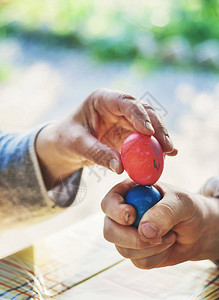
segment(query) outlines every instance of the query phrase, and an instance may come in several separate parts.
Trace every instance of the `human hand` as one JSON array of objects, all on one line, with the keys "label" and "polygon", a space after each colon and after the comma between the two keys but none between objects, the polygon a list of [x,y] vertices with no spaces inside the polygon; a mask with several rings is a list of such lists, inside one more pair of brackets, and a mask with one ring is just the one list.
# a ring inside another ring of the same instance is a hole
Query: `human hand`
[{"label": "human hand", "polygon": [[132,181],[128,179],[113,188],[102,201],[102,208],[106,215],[104,227],[104,235],[107,240],[115,244],[120,254],[127,258],[130,258],[134,265],[143,269],[148,269],[173,265],[189,260],[200,260],[204,259],[219,260],[219,201],[215,198],[209,198],[196,194],[192,194],[169,185],[160,183],[154,186],[162,193],[163,197],[159,202],[145,213],[139,225],[138,229],[130,225],[134,222],[136,215],[135,209],[131,206],[125,203],[124,196],[136,184]]},{"label": "human hand", "polygon": [[76,112],[71,114],[63,120],[45,127],[38,135],[36,142],[36,150],[47,187],[49,189],[60,176],[63,180],[78,169],[84,166],[94,164],[98,164],[110,169],[119,174],[123,172],[123,168],[119,152],[123,141],[132,131],[138,131],[146,135],[153,135],[159,140],[164,152],[168,155],[176,155],[177,151],[174,147],[166,129],[162,122],[161,118],[153,108],[146,104],[142,103],[131,95],[127,95],[117,91],[113,91],[105,89],[99,89],[90,94]]}]

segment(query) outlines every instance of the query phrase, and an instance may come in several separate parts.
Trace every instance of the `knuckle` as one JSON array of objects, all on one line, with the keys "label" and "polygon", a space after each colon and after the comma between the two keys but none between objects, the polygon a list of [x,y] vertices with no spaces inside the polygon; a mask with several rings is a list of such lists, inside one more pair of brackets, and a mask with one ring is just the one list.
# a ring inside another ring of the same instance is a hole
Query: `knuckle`
[{"label": "knuckle", "polygon": [[127,258],[131,258],[131,254],[129,249],[116,246],[116,247],[118,251],[123,257]]},{"label": "knuckle", "polygon": [[167,131],[163,123],[159,122],[157,126],[158,131],[165,132],[163,133],[167,134]]},{"label": "knuckle", "polygon": [[169,136],[168,132],[164,124],[158,120],[156,122],[156,132],[166,136]]},{"label": "knuckle", "polygon": [[163,122],[159,117],[160,116],[156,115],[154,117],[156,120],[156,126],[158,130],[162,131],[166,131],[167,133],[167,131]]},{"label": "knuckle", "polygon": [[144,102],[143,106],[145,110],[146,108],[146,110],[150,116],[154,117],[160,121],[161,123],[163,119],[163,118],[161,114],[152,106],[148,104],[145,104]]},{"label": "knuckle", "polygon": [[159,263],[155,263],[153,257],[147,257],[149,258],[145,258],[133,260],[132,261],[135,265],[136,266],[141,269],[149,269],[147,270],[155,268],[158,264]]},{"label": "knuckle", "polygon": [[[185,209],[180,212],[185,215],[183,216],[189,218],[195,213],[193,212],[197,212],[197,205],[188,194],[182,191],[183,192],[179,191],[181,192],[175,192],[175,196],[174,194],[176,200],[175,201],[180,204]],[[201,218],[200,219],[201,221]]]},{"label": "knuckle", "polygon": [[104,99],[104,95],[107,93],[111,93],[109,92],[111,91],[105,88],[97,88],[99,89],[95,89],[86,99],[89,105],[90,102],[90,105],[94,105],[94,106],[97,110],[101,104],[102,100]]},{"label": "knuckle", "polygon": [[99,162],[105,160],[106,153],[102,148],[96,147],[95,147],[92,153],[92,150],[91,152],[94,160],[96,161],[98,160]]},{"label": "knuckle", "polygon": [[131,100],[136,100],[136,98],[131,95],[121,92],[119,92],[119,96],[118,94],[119,99],[124,100],[124,99]]},{"label": "knuckle", "polygon": [[136,117],[139,118],[145,117],[149,118],[147,117],[147,113],[143,108],[141,104],[137,102],[133,102],[130,107],[130,112],[132,112],[132,114],[131,115]]},{"label": "knuckle", "polygon": [[163,119],[161,115],[156,111],[154,112],[156,113],[154,113],[157,120],[160,124],[161,126],[165,128],[163,121]]},{"label": "knuckle", "polygon": [[151,269],[155,267],[155,266],[152,262],[150,258],[146,258],[144,259],[143,259],[141,264],[143,269]]},{"label": "knuckle", "polygon": [[154,267],[150,265],[152,264],[150,263],[148,258],[143,258],[145,259],[133,259],[131,260],[133,264],[137,267],[141,269],[150,269]]},{"label": "knuckle", "polygon": [[154,113],[156,113],[155,109],[153,107],[146,103],[144,103],[142,104],[144,108],[148,111],[150,111]]},{"label": "knuckle", "polygon": [[103,233],[104,237],[107,241],[112,242],[112,238],[113,230],[110,225],[106,216],[105,219]]},{"label": "knuckle", "polygon": [[92,158],[93,161],[98,162],[98,164],[105,166],[109,164],[110,159],[111,161],[112,156],[109,152],[108,146],[104,145],[101,147],[96,146],[98,145],[94,145],[93,149],[88,149],[90,150],[86,153]]},{"label": "knuckle", "polygon": [[106,200],[107,196],[105,196],[101,203],[101,208],[104,213],[106,212],[106,204],[107,198]]},{"label": "knuckle", "polygon": [[107,241],[111,242],[111,237],[110,239],[111,235],[111,230],[107,227],[109,226],[104,225],[104,229],[103,234],[104,232],[104,237]]},{"label": "knuckle", "polygon": [[139,117],[142,117],[142,115],[146,115],[146,113],[142,110],[140,105],[138,104],[133,104],[133,108],[132,111],[133,109],[133,114],[134,114]]},{"label": "knuckle", "polygon": [[92,91],[88,97],[86,99],[87,102],[89,102],[93,100],[99,95],[100,91],[100,89],[95,89],[97,90]]},{"label": "knuckle", "polygon": [[161,121],[159,122],[163,122],[163,116],[162,118],[161,114],[156,111],[155,111],[157,118]]},{"label": "knuckle", "polygon": [[131,118],[132,116],[132,118],[137,115],[139,116],[139,111],[135,103],[131,102],[133,103],[130,103],[128,108],[128,112]]},{"label": "knuckle", "polygon": [[120,97],[119,105],[120,111],[125,111],[128,116],[130,117],[134,116],[134,115],[138,117],[142,117],[142,115],[147,115],[146,111],[143,108],[142,104],[136,99],[131,96],[129,97],[131,98],[124,97],[124,95],[120,95],[119,97]]},{"label": "knuckle", "polygon": [[150,106],[146,108],[146,110],[151,118],[156,119],[156,121],[162,124],[163,124],[163,119],[159,112],[152,107]]},{"label": "knuckle", "polygon": [[106,228],[105,226],[104,228],[103,235],[105,240],[109,242],[111,242],[111,240],[109,238],[108,232],[109,233]]}]

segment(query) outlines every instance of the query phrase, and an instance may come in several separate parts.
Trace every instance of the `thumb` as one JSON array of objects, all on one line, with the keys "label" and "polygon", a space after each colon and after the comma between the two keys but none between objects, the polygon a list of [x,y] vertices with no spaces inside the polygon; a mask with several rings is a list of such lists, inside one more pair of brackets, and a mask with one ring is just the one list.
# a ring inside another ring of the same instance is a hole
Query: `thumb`
[{"label": "thumb", "polygon": [[180,192],[173,187],[168,186],[164,184],[160,184],[155,187],[162,193],[163,197],[158,203],[147,211],[142,218],[138,228],[138,230],[140,237],[143,241],[150,241],[154,240],[158,241],[167,233],[177,224],[190,218],[192,211],[192,204],[190,200],[189,195],[184,192]]},{"label": "thumb", "polygon": [[101,165],[115,172],[116,173],[120,174],[124,171],[119,152],[112,148],[102,143],[96,138],[88,132],[87,132],[80,136],[80,140],[77,140],[77,145],[74,147],[78,149],[77,150],[78,154],[90,161],[91,161],[96,164]]}]

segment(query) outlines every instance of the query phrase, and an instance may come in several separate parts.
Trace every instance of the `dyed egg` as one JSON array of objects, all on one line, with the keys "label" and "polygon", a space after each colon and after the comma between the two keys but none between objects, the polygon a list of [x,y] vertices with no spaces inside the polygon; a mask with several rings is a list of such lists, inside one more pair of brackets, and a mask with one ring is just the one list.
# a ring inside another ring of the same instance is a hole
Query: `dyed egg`
[{"label": "dyed egg", "polygon": [[140,221],[145,212],[150,208],[160,201],[162,197],[160,193],[156,188],[151,186],[147,186],[137,185],[128,192],[125,198],[127,204],[132,205],[136,210],[137,216],[135,221],[132,226],[138,227]]},{"label": "dyed egg", "polygon": [[163,170],[164,164],[164,154],[162,149],[157,139],[152,136],[147,136],[140,133],[136,132],[128,136],[123,143],[121,151],[121,157],[124,168],[127,172],[132,180],[139,184],[144,185],[152,185],[157,182],[161,175]]}]

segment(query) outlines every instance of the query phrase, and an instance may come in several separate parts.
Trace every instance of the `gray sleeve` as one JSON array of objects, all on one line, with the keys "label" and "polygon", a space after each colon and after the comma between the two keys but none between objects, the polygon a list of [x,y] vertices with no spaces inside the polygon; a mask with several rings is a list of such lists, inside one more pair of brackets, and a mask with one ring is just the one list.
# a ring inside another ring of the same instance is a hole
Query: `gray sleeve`
[{"label": "gray sleeve", "polygon": [[[14,133],[6,134],[0,131],[0,232],[15,226],[15,224],[22,225],[32,224],[43,220],[58,213],[63,210],[61,207],[66,207],[72,204],[76,196],[80,182],[82,170],[78,170],[57,188],[59,187],[61,198],[57,193],[55,197],[50,197],[45,187],[36,155],[34,145],[36,136],[43,127],[24,133]],[[66,189],[66,184],[68,187],[68,193],[63,197],[62,189]]]}]

